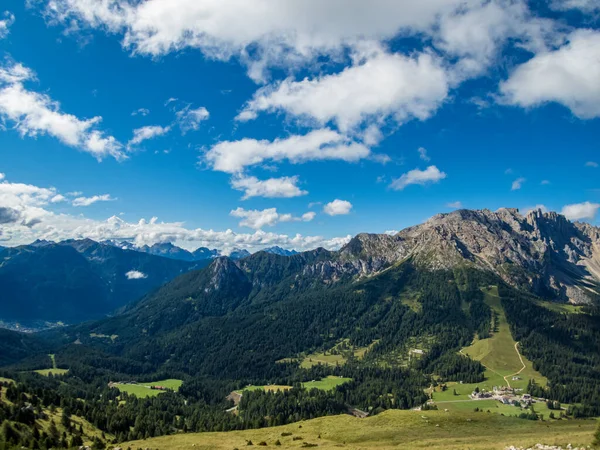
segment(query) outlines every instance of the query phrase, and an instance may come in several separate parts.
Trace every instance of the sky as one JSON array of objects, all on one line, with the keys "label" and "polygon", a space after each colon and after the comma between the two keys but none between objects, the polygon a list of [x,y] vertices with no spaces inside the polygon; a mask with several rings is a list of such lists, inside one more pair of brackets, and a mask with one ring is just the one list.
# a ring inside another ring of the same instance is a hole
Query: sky
[{"label": "sky", "polygon": [[600,224],[600,0],[529,1],[521,0],[288,0],[280,3],[267,0],[4,0],[0,7],[0,246],[15,246],[39,239],[56,240],[80,238],[129,240],[139,245],[170,241],[185,248],[256,249],[274,245],[302,250],[323,246],[335,250],[359,232],[393,232],[456,209],[539,208],[561,212],[571,219]]}]

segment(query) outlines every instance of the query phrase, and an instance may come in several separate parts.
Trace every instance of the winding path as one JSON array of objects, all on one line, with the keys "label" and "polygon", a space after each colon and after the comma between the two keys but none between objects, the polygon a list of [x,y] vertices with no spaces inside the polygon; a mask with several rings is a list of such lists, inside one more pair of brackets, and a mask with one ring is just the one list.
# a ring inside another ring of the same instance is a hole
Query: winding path
[{"label": "winding path", "polygon": [[509,388],[511,387],[508,378],[511,377],[518,375],[526,368],[526,366],[520,353],[518,349],[518,342],[516,342],[514,347],[517,354],[523,367],[517,372],[503,377],[507,384]]},{"label": "winding path", "polygon": [[[479,360],[480,364],[488,370],[500,376],[502,376],[506,383],[509,388],[512,388],[508,379],[509,378],[520,374],[526,367],[526,366],[520,353],[518,349],[518,342],[516,342],[514,347],[517,354],[522,365],[522,367],[518,372],[504,376],[503,376],[499,373],[491,368],[487,366],[480,361]],[[461,349],[459,352],[461,354],[468,357]]]}]

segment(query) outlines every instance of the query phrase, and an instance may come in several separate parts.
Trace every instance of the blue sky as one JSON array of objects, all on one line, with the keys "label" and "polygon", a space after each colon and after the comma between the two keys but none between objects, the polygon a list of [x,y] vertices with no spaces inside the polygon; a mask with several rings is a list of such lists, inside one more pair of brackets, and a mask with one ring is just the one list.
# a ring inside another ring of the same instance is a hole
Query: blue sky
[{"label": "blue sky", "polygon": [[0,216],[2,245],[16,245],[39,238],[57,240],[66,238],[131,239],[141,244],[172,240],[185,247],[254,248],[275,244],[304,250],[320,245],[335,248],[355,233],[399,230],[455,208],[541,207],[596,224],[600,200],[600,5],[597,0],[567,0],[559,3],[494,0],[395,2],[290,1],[274,7],[267,0],[211,2],[149,0],[143,4],[121,0],[58,0],[30,2],[7,0],[0,9]]}]

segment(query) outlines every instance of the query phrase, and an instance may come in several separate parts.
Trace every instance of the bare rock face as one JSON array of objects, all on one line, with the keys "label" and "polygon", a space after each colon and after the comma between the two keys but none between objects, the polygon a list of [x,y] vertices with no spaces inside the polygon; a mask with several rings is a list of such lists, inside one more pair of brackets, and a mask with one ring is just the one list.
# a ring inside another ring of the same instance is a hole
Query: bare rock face
[{"label": "bare rock face", "polygon": [[494,212],[489,210],[460,210],[445,214],[438,214],[423,224],[405,229],[395,235],[359,234],[337,253],[337,257],[306,268],[306,272],[312,272],[326,280],[334,281],[345,275],[368,276],[409,258],[415,265],[430,270],[444,270],[466,265],[493,272],[510,284],[527,289],[542,296],[575,303],[587,303],[595,296],[600,295],[600,229],[587,224],[569,222],[563,215],[552,212],[532,211],[525,216],[521,215],[517,209],[502,209]]}]

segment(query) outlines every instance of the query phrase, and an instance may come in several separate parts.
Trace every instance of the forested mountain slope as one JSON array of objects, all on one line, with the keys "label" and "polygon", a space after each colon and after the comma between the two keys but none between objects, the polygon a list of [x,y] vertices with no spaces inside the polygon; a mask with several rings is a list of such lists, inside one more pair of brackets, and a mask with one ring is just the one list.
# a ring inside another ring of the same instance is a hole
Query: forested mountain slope
[{"label": "forested mountain slope", "polygon": [[63,321],[69,323],[101,317],[130,302],[139,298],[151,290],[192,269],[200,267],[208,263],[179,261],[98,243],[88,239],[63,241],[59,243],[39,242],[29,245],[0,250],[0,281],[1,303],[0,319],[28,323],[39,321]]}]

